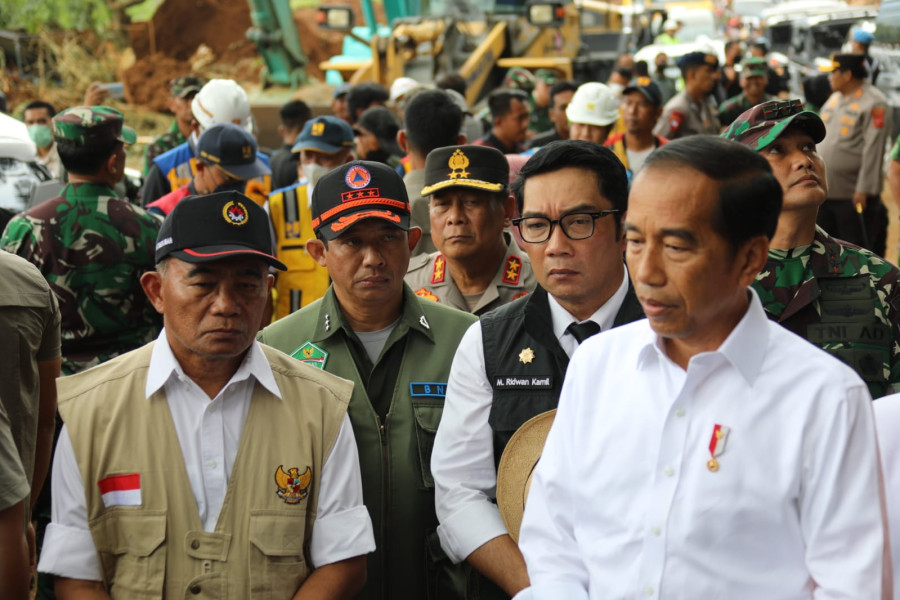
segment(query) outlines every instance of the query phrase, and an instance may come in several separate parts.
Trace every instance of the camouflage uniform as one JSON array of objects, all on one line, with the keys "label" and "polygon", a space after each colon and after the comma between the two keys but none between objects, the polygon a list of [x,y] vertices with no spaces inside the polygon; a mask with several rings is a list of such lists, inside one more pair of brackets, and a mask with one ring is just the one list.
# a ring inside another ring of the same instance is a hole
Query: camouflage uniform
[{"label": "camouflage uniform", "polygon": [[[63,374],[73,374],[156,339],[162,320],[145,296],[139,281],[143,272],[155,269],[155,240],[161,221],[136,206],[117,198],[112,190],[101,182],[68,183],[58,196],[18,216],[9,223],[0,240],[0,247],[37,265],[60,301]],[[69,108],[52,119],[56,143],[89,149],[92,144],[113,139],[133,144],[135,132],[122,126],[122,114],[112,108],[97,106]]]},{"label": "camouflage uniform", "polygon": [[[173,121],[168,130],[159,136],[146,148],[142,173],[147,175],[156,157],[186,142],[185,136],[180,132],[177,121]],[[191,76],[174,78],[170,83],[170,92],[173,97],[186,98],[195,94],[201,89],[205,82],[202,78]]]},{"label": "camouflage uniform", "polygon": [[[741,93],[724,101],[718,108],[720,124],[724,127],[728,126],[744,112],[754,106],[742,91]],[[762,102],[777,100],[777,98],[769,95],[764,95]]]},{"label": "camouflage uniform", "polygon": [[155,138],[152,143],[148,145],[145,152],[143,168],[142,170],[144,175],[148,173],[156,157],[186,142],[186,138],[181,134],[176,121],[173,121],[168,131]]},{"label": "camouflage uniform", "polygon": [[791,250],[770,250],[768,262],[753,284],[769,317],[850,365],[866,382],[874,399],[900,390],[900,345],[898,341],[900,318],[900,270],[871,252],[833,238],[817,226],[812,246]]}]

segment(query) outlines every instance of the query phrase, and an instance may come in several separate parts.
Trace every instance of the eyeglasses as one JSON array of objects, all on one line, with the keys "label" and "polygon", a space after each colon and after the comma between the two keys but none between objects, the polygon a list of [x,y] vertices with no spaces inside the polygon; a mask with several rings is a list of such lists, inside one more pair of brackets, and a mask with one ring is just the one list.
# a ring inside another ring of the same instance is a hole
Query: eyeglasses
[{"label": "eyeglasses", "polygon": [[513,219],[511,223],[518,228],[523,240],[528,243],[543,243],[551,237],[553,226],[558,224],[566,236],[574,241],[589,238],[594,234],[595,220],[621,211],[617,209],[595,212],[577,212],[568,214],[559,219],[554,220],[544,217],[526,217]]}]

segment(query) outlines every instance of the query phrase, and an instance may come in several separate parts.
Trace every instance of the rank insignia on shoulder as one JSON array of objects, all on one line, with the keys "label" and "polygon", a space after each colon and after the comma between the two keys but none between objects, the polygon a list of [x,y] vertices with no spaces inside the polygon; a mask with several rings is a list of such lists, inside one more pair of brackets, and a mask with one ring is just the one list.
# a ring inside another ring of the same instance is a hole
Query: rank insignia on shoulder
[{"label": "rank insignia on shoulder", "polygon": [[530,348],[525,348],[519,353],[518,357],[520,362],[524,364],[529,364],[533,362],[535,356],[534,351]]},{"label": "rank insignia on shoulder", "polygon": [[319,369],[324,370],[325,364],[329,353],[310,341],[308,341],[293,351],[290,356],[304,363]]},{"label": "rank insignia on shoulder", "polygon": [[431,281],[432,284],[443,283],[446,275],[445,264],[446,266],[446,260],[442,254],[439,254],[435,259],[433,265],[433,271]]},{"label": "rank insignia on shoulder", "polygon": [[439,298],[432,292],[424,287],[423,287],[413,293],[418,296],[435,302],[439,302]]},{"label": "rank insignia on shoulder", "polygon": [[275,481],[278,488],[276,492],[279,498],[283,499],[287,504],[296,504],[307,497],[312,479],[312,472],[309,466],[301,475],[297,467],[291,467],[286,473],[283,469],[283,465],[280,465],[275,472]]},{"label": "rank insignia on shoulder", "polygon": [[505,283],[515,285],[520,281],[522,262],[518,257],[510,255],[507,260],[504,268],[504,272],[502,278],[502,282]]}]

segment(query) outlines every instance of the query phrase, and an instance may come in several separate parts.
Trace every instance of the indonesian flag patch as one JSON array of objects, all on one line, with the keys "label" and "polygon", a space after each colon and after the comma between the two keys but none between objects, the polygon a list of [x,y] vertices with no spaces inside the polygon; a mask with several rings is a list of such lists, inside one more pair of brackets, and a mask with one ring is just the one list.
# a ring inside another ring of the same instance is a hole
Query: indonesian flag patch
[{"label": "indonesian flag patch", "polygon": [[98,485],[103,503],[106,508],[117,506],[140,506],[142,502],[140,484],[140,477],[139,473],[109,476],[98,481]]}]

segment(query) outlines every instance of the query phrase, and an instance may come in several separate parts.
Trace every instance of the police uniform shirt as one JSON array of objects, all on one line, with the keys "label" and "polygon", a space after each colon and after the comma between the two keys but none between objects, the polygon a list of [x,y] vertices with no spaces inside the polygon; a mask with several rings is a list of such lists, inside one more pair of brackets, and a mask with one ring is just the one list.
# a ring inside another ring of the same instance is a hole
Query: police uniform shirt
[{"label": "police uniform shirt", "polygon": [[879,500],[882,494],[874,420],[866,387],[850,368],[769,320],[753,291],[747,312],[718,349],[693,356],[685,370],[666,357],[662,341],[646,319],[616,328],[583,343],[570,363],[558,410],[530,488],[519,540],[532,586],[524,598],[588,600],[590,591],[603,590],[604,600],[726,598],[730,600],[809,600],[814,598],[882,599],[886,525]]},{"label": "police uniform shirt", "polygon": [[836,92],[831,95],[821,110],[820,115],[826,126],[826,137],[816,146],[827,167],[826,171],[828,198],[850,200],[856,191],[868,195],[880,195],[883,184],[883,158],[887,135],[890,130],[890,112],[885,95],[867,82],[863,82],[862,87],[848,96]]},{"label": "police uniform shirt", "polygon": [[[442,548],[454,562],[460,562],[484,543],[507,532],[494,501],[496,482],[493,435],[488,419],[492,404],[493,390],[485,371],[481,324],[477,321],[467,331],[459,345],[451,367],[443,413],[436,437],[432,457],[432,472],[435,482],[437,515],[440,522],[438,530]],[[566,327],[578,321],[548,293],[553,330],[565,352],[571,356],[579,345]],[[628,292],[627,271],[619,288],[590,318],[605,331],[611,328]]]},{"label": "police uniform shirt", "polygon": [[[247,416],[255,381],[277,397],[281,396],[269,364],[258,343],[254,342],[246,357],[227,385],[212,399],[185,374],[172,352],[163,330],[154,346],[147,375],[146,394],[147,398],[163,387],[204,531],[213,532],[224,501],[227,483],[236,458],[241,434]],[[371,523],[363,502],[357,450],[349,418],[345,415],[343,424],[332,451],[322,468],[319,498],[310,554],[314,566],[319,566],[374,551],[375,546]],[[48,527],[39,566],[40,571],[77,579],[102,580],[99,560],[88,525],[85,493],[70,437],[64,426],[59,439],[52,471],[52,522]]]},{"label": "police uniform shirt", "polygon": [[495,276],[470,309],[466,298],[460,291],[452,277],[447,260],[442,253],[438,252],[415,257],[411,260],[405,280],[416,295],[467,312],[479,315],[526,295],[533,290],[537,284],[528,255],[522,252],[509,234],[504,233],[504,238],[507,245],[506,252]]},{"label": "police uniform shirt", "polygon": [[712,96],[705,97],[702,102],[698,103],[691,99],[687,92],[683,90],[666,103],[662,114],[653,130],[654,134],[670,140],[697,134],[705,134],[718,135],[721,127],[718,118],[718,112]]}]

